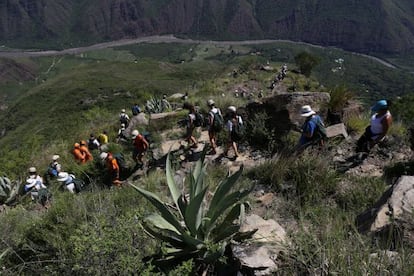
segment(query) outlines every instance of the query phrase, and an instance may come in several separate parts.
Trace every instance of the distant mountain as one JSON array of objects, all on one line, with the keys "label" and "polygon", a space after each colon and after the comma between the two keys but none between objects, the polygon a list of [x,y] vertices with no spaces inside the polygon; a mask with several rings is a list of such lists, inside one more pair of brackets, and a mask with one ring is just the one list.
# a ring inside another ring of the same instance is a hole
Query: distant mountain
[{"label": "distant mountain", "polygon": [[414,1],[410,0],[276,0],[1,0],[0,5],[0,43],[8,45],[30,48],[39,45],[54,47],[67,47],[103,41],[157,34],[169,34],[182,35],[199,38],[220,39],[247,39],[268,38],[297,40],[327,46],[336,46],[348,50],[362,52],[400,53],[414,50]]}]

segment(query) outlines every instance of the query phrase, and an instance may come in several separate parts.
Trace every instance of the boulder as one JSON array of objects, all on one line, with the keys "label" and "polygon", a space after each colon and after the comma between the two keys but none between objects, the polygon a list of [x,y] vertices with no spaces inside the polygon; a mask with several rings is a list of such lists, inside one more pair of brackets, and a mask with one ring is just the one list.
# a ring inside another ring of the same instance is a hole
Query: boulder
[{"label": "boulder", "polygon": [[342,136],[346,139],[349,137],[345,126],[343,123],[339,123],[341,124],[337,124],[326,127],[326,131],[328,139],[329,138],[338,136]]},{"label": "boulder", "polygon": [[138,126],[147,125],[148,125],[148,121],[149,122],[145,114],[145,113],[142,112],[137,115],[133,116],[132,117],[128,126],[126,129],[126,133],[128,136],[128,138],[133,130],[138,128]]},{"label": "boulder", "polygon": [[300,108],[304,105],[310,105],[322,118],[326,118],[327,111],[326,106],[330,99],[329,93],[319,92],[284,92],[267,98],[263,98],[261,102],[254,102],[249,104],[247,108],[249,116],[259,112],[266,112],[269,117],[267,124],[270,127],[276,130],[277,134],[284,134],[291,130],[296,125],[300,125],[304,122],[304,118],[300,116]]},{"label": "boulder", "polygon": [[372,208],[359,215],[356,219],[356,225],[361,232],[377,232],[384,229],[394,221],[398,220],[402,220],[406,217],[412,217],[414,209],[414,176],[403,176],[398,179],[396,183],[387,190]]},{"label": "boulder", "polygon": [[258,229],[251,239],[251,243],[245,243],[233,246],[232,249],[234,255],[239,261],[243,268],[250,271],[256,275],[269,275],[278,268],[275,262],[278,255],[284,248],[283,244],[285,244],[287,239],[287,235],[284,229],[275,221],[271,219],[267,220],[262,219],[259,215],[252,214],[247,216],[241,228],[241,232],[246,232]]}]

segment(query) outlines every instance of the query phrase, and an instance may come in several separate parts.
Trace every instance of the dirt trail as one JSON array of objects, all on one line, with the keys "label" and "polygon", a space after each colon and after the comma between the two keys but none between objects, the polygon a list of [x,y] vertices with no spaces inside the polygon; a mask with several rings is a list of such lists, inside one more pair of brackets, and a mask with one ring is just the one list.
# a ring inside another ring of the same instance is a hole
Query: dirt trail
[{"label": "dirt trail", "polygon": [[[147,43],[178,43],[182,44],[225,45],[249,45],[268,44],[280,42],[286,42],[306,45],[319,48],[324,48],[323,46],[302,42],[288,40],[272,39],[254,40],[232,41],[195,40],[193,39],[183,39],[177,38],[173,35],[163,35],[161,36],[158,35],[154,36],[150,36],[133,39],[125,39],[96,44],[89,46],[67,49],[59,51],[52,50],[36,51],[18,49],[5,51],[0,50],[0,57],[16,58],[21,57],[31,57],[54,56],[72,54],[78,54],[90,51],[134,44]],[[387,67],[395,69],[396,66],[388,62],[377,57],[367,55],[354,52],[352,52],[353,54],[363,56],[380,63]]]}]

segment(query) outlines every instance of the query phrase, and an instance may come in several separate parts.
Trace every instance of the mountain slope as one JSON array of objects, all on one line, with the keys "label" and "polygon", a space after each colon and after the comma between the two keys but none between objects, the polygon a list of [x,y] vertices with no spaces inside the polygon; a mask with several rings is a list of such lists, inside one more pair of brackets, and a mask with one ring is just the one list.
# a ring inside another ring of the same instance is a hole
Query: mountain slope
[{"label": "mountain slope", "polygon": [[238,39],[271,38],[299,40],[323,45],[338,46],[351,51],[392,53],[414,50],[414,2],[407,0],[374,0],[356,1],[342,0],[338,1],[324,0],[281,0],[277,1],[263,0],[125,0],[19,0],[4,0],[0,5],[0,42],[28,48],[37,45],[45,45],[57,47],[65,47],[100,41],[167,33],[186,35],[194,37],[220,39],[227,38]]}]

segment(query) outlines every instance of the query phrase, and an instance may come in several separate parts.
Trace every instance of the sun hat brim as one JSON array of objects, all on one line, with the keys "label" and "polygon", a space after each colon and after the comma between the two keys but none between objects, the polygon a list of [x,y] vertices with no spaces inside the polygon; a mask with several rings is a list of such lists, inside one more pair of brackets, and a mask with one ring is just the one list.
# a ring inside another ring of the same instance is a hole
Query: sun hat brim
[{"label": "sun hat brim", "polygon": [[302,118],[303,117],[306,117],[316,114],[316,112],[312,110],[310,111],[305,113],[301,113]]}]

